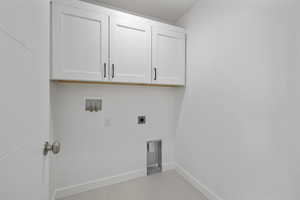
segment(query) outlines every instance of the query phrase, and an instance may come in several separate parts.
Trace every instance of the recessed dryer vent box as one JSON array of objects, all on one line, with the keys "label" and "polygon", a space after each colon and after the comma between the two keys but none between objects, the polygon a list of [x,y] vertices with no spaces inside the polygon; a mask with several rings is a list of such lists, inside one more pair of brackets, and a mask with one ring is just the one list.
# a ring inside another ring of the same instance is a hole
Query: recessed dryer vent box
[{"label": "recessed dryer vent box", "polygon": [[162,171],[162,141],[160,140],[155,140],[151,141],[148,141],[147,144],[147,174],[148,176],[152,174],[158,173]]}]

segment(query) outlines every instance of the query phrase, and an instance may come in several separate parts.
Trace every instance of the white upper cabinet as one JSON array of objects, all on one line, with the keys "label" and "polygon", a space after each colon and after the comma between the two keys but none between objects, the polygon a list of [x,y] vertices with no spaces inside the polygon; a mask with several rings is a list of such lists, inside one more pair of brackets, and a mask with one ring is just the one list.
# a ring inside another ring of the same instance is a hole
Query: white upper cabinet
[{"label": "white upper cabinet", "polygon": [[111,58],[110,62],[111,66],[111,80],[116,82],[147,83],[151,83],[151,25],[144,23],[137,23],[135,22],[112,18],[110,26],[111,28],[110,34],[111,40],[110,56]]},{"label": "white upper cabinet", "polygon": [[160,84],[181,85],[185,85],[185,34],[183,33],[171,31],[164,29],[153,28],[152,35],[152,68],[153,72],[152,81],[154,83]]},{"label": "white upper cabinet", "polygon": [[51,80],[58,80],[77,81],[110,82],[163,85],[185,85],[185,32],[183,28],[178,27],[162,23],[110,9],[77,0],[52,0],[52,61]]},{"label": "white upper cabinet", "polygon": [[108,76],[107,72],[108,64],[108,16],[95,12],[88,11],[69,6],[54,4],[53,9],[53,58],[52,79],[63,80],[74,80],[97,81],[104,80]]}]

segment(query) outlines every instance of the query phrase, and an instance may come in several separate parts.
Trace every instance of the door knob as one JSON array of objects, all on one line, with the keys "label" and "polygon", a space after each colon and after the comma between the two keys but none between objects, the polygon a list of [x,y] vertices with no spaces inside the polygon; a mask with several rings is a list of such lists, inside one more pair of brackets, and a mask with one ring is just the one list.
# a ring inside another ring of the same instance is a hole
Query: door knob
[{"label": "door knob", "polygon": [[54,141],[52,145],[48,142],[45,143],[43,153],[45,156],[47,155],[50,150],[51,152],[52,150],[53,154],[58,154],[60,152],[61,146],[61,145],[59,141]]}]

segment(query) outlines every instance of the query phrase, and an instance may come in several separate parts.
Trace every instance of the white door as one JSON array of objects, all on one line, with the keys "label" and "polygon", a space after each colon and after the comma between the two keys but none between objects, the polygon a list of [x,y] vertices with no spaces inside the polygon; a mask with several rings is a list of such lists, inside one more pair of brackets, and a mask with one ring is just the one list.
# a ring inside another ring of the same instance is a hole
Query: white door
[{"label": "white door", "polygon": [[112,81],[118,82],[145,83],[150,83],[151,79],[151,29],[150,25],[133,22],[131,22],[124,20],[112,19],[111,22],[111,77]]},{"label": "white door", "polygon": [[152,36],[152,80],[153,83],[161,84],[180,85],[185,85],[185,34],[161,29],[153,29]]},{"label": "white door", "polygon": [[108,16],[95,12],[69,6],[60,5],[59,3],[53,2],[53,55],[52,78],[53,79],[88,81],[99,81],[108,79]]},{"label": "white door", "polygon": [[2,0],[0,3],[0,89],[1,93],[0,106],[0,200],[48,200],[49,195],[48,172],[48,157],[43,156],[42,149],[44,142],[49,139],[49,20],[49,0]]}]

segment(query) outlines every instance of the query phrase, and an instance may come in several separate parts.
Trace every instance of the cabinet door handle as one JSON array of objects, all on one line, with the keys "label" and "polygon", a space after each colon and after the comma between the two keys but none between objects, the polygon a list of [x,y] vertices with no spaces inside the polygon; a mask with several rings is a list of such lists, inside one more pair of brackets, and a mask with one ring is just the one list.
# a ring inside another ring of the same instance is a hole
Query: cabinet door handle
[{"label": "cabinet door handle", "polygon": [[112,64],[112,78],[116,77],[115,76],[115,66],[116,65]]},{"label": "cabinet door handle", "polygon": [[104,78],[108,77],[107,76],[107,70],[106,66],[107,66],[105,62],[104,64]]},{"label": "cabinet door handle", "polygon": [[157,80],[157,68],[155,66],[154,71],[154,80]]}]

